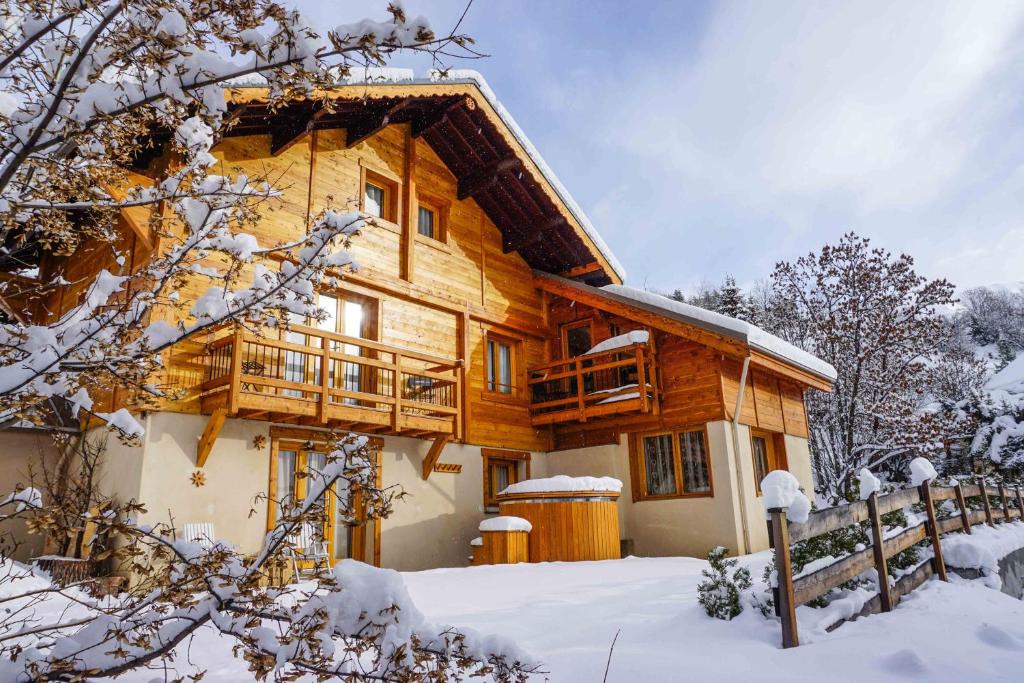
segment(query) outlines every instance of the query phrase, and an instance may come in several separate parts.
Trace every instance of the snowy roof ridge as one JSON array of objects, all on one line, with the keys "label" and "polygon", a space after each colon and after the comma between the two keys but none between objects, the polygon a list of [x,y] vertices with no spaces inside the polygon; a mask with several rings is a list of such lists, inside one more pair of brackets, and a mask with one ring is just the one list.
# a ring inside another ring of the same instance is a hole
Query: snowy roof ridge
[{"label": "snowy roof ridge", "polygon": [[[450,69],[446,71],[430,70],[426,76],[417,77],[413,69],[390,67],[367,67],[353,70],[349,76],[339,81],[339,85],[387,85],[391,84],[422,85],[443,83],[460,84],[471,84],[476,86],[527,154],[617,276],[624,281],[626,277],[626,271],[585,213],[530,140],[514,118],[497,97],[482,74],[473,69]],[[232,82],[231,87],[239,88],[250,87],[266,87],[266,80],[245,78]]]},{"label": "snowy roof ridge", "polygon": [[670,299],[665,296],[623,285],[607,285],[600,288],[539,271],[534,271],[535,275],[571,286],[581,291],[590,292],[611,300],[647,310],[741,342],[752,348],[831,382],[837,378],[837,372],[833,366],[810,353],[765,331],[753,324],[695,306]]}]

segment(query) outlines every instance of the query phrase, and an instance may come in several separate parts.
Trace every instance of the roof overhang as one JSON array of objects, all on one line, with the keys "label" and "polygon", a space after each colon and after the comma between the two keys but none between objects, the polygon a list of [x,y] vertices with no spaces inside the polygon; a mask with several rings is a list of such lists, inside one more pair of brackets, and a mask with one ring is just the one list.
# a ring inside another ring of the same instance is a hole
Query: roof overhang
[{"label": "roof overhang", "polygon": [[542,272],[534,271],[534,284],[538,289],[641,322],[657,329],[691,339],[736,357],[749,356],[753,365],[790,378],[808,386],[824,391],[831,391],[833,379],[814,368],[780,355],[776,350],[760,344],[735,328],[717,324],[706,319],[689,316],[580,282]]},{"label": "roof overhang", "polygon": [[480,77],[441,80],[419,79],[342,85],[274,109],[268,108],[269,89],[258,85],[233,87],[228,90],[229,114],[233,121],[227,136],[270,134],[272,152],[279,152],[311,130],[346,129],[347,145],[355,144],[390,124],[410,123],[413,136],[426,140],[458,180],[460,198],[473,198],[502,232],[505,252],[517,251],[533,268],[552,273],[584,273],[585,281],[597,285],[622,282],[625,275],[621,266],[573,198]]}]

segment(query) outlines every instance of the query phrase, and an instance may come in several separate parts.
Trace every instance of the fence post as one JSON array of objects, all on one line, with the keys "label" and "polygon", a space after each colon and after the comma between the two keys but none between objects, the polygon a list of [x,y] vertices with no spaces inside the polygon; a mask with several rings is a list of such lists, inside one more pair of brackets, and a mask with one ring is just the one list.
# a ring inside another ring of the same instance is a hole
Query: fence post
[{"label": "fence post", "polygon": [[984,478],[980,477],[975,479],[978,484],[984,508],[987,524],[994,527],[994,524],[991,507],[985,483]]},{"label": "fence post", "polygon": [[960,513],[963,529],[967,535],[971,534],[970,517],[961,485],[958,480],[955,486],[955,491],[956,499],[960,509]]},{"label": "fence post", "polygon": [[1008,500],[1005,488],[1004,483],[1000,482],[998,486],[998,489],[1001,500],[1003,511],[1005,521],[1010,521],[1010,512],[1009,507]]},{"label": "fence post", "polygon": [[934,554],[933,561],[933,569],[942,581],[948,581],[944,562],[936,517],[930,488],[929,481],[925,480],[920,486],[921,498],[925,505],[928,520],[927,524]]},{"label": "fence post", "polygon": [[785,509],[773,508],[768,511],[771,517],[772,527],[772,533],[775,543],[775,554],[778,588],[778,612],[782,622],[782,642],[783,648],[790,648],[798,646],[799,642],[795,610],[793,582],[788,527]]},{"label": "fence post", "polygon": [[884,550],[884,534],[877,503],[877,491],[873,491],[867,501],[872,531],[872,548],[876,571],[878,576],[878,585],[882,612],[890,612],[893,608],[889,582],[889,578]]},{"label": "fence post", "polygon": [[1024,497],[1022,497],[1020,486],[1019,485],[1015,487],[1016,496],[1018,505],[1021,515],[1021,520],[1024,521]]}]

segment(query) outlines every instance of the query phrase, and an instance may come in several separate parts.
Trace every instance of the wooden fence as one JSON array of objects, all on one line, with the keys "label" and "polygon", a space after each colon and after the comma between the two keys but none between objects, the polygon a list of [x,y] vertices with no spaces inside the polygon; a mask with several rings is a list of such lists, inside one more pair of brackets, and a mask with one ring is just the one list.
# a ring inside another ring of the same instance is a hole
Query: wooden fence
[{"label": "wooden fence", "polygon": [[[945,581],[947,577],[939,538],[943,534],[961,530],[970,534],[972,525],[1020,518],[1024,509],[1024,500],[1019,486],[1009,491],[1003,484],[994,487],[979,480],[974,484],[949,487],[932,486],[927,482],[916,488],[905,489],[882,495],[874,493],[866,500],[811,513],[805,524],[789,524],[785,509],[769,509],[771,531],[775,554],[778,582],[775,599],[776,612],[782,622],[782,642],[784,648],[796,647],[799,643],[795,611],[798,606],[810,602],[873,567],[878,573],[879,593],[867,603],[858,616],[892,610],[903,595],[908,594],[934,575]],[[790,546],[863,521],[870,522],[872,544],[827,566],[797,577],[793,576]],[[924,540],[930,540],[934,557],[900,579],[890,588],[886,560]],[[885,538],[881,515],[923,502],[928,520]],[[938,518],[933,503],[944,500],[954,500],[958,512]],[[969,510],[966,499],[980,497],[983,510]]]}]

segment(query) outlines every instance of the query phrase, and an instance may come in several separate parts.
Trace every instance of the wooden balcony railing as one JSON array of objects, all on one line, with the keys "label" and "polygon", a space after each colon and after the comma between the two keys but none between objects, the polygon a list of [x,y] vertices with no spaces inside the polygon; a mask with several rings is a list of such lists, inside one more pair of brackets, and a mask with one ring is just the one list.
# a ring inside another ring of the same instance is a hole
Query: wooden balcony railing
[{"label": "wooden balcony railing", "polygon": [[654,358],[647,343],[638,343],[605,352],[559,360],[529,369],[530,407],[533,425],[539,425],[579,421],[584,422],[597,417],[629,413],[659,413],[659,403]]},{"label": "wooden balcony railing", "polygon": [[207,380],[202,387],[202,406],[205,413],[222,407],[230,415],[411,436],[461,435],[460,393],[464,378],[462,362],[303,326],[291,325],[285,341],[229,329],[207,346]]}]

